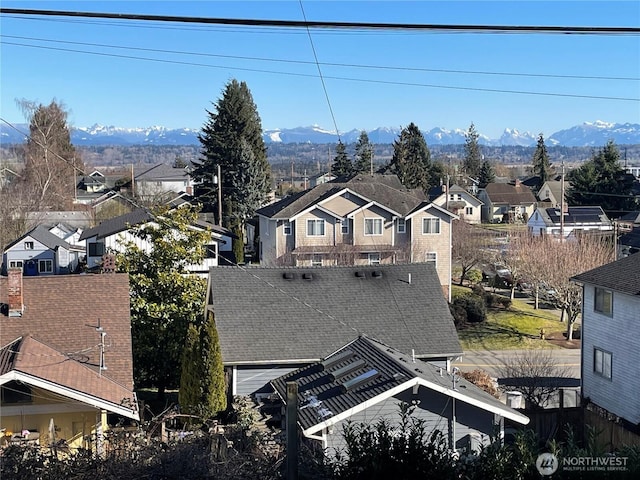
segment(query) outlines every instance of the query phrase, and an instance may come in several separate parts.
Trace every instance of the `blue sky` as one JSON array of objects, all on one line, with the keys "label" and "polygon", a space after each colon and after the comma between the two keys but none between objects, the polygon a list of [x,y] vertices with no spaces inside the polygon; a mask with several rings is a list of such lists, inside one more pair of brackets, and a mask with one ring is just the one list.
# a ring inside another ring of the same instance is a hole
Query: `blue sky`
[{"label": "blue sky", "polygon": [[[547,135],[584,122],[640,123],[640,35],[495,34],[389,31],[313,30],[166,23],[53,17],[30,17],[1,14],[0,114],[11,123],[24,123],[16,98],[48,103],[55,98],[67,107],[71,125],[82,127],[96,123],[126,127],[162,126],[200,128],[226,84],[232,77],[248,83],[265,129],[318,125],[330,131],[405,126],[414,121],[424,131],[435,127],[467,129],[472,121],[481,133],[497,139],[505,127]],[[446,1],[302,1],[245,1],[39,2],[2,0],[2,7],[140,14],[292,20],[307,20],[439,24],[640,27],[640,1]],[[315,63],[314,49],[325,81],[326,95]],[[627,100],[576,97],[619,97]]]}]

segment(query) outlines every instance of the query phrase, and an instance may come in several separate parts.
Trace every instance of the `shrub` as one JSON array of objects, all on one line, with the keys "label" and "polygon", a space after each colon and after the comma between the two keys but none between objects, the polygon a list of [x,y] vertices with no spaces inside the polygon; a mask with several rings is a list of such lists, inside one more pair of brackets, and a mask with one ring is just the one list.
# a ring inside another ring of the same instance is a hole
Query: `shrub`
[{"label": "shrub", "polygon": [[481,322],[486,320],[486,307],[484,298],[472,293],[456,297],[452,303],[452,312],[457,312],[461,309],[465,311],[466,317],[466,321],[473,323]]},{"label": "shrub", "polygon": [[457,302],[455,300],[449,305],[451,314],[454,320],[454,324],[457,330],[461,330],[466,326],[467,320],[467,313],[465,308]]}]

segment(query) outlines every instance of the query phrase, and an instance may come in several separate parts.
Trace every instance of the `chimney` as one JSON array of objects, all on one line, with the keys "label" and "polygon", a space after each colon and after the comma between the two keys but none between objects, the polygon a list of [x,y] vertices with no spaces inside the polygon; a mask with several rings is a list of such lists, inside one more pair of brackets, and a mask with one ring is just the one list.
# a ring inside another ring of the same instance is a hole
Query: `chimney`
[{"label": "chimney", "polygon": [[22,268],[8,268],[8,273],[8,317],[21,317],[24,311],[23,296],[23,287]]}]

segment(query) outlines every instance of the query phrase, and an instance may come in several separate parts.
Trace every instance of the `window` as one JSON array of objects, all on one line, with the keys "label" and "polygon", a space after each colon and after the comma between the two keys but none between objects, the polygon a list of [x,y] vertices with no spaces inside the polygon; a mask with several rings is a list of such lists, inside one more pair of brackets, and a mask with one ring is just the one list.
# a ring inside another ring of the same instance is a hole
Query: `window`
[{"label": "window", "polygon": [[34,248],[34,242],[32,241],[28,241],[24,242],[24,249],[27,250],[33,250]]},{"label": "window", "polygon": [[594,372],[599,375],[605,378],[610,379],[612,378],[612,354],[608,352],[595,347],[594,350]]},{"label": "window", "polygon": [[397,228],[397,233],[405,233],[406,231],[406,221],[404,218],[400,218],[398,219]]},{"label": "window", "polygon": [[456,200],[455,199],[455,195],[454,194],[450,194],[449,196],[449,200],[452,201]]},{"label": "window", "polygon": [[12,268],[23,268],[23,261],[10,261],[9,263],[9,267]]},{"label": "window", "polygon": [[323,258],[321,254],[315,254],[312,256],[312,260],[311,262],[312,266],[322,266],[323,264]]},{"label": "window", "polygon": [[283,234],[286,236],[291,235],[292,231],[292,227],[290,222],[289,221],[285,221],[283,224]]},{"label": "window", "polygon": [[325,223],[323,219],[308,219],[307,222],[307,236],[325,236]]},{"label": "window", "polygon": [[369,265],[380,265],[380,253],[369,253],[368,256],[368,261]]},{"label": "window", "polygon": [[89,256],[100,256],[104,255],[105,251],[104,250],[104,244],[102,243],[89,243]]},{"label": "window", "polygon": [[423,234],[440,234],[440,218],[423,218]]},{"label": "window", "polygon": [[345,235],[349,234],[349,219],[345,218],[340,221],[341,227],[341,232],[344,236]]},{"label": "window", "polygon": [[53,273],[53,261],[51,260],[39,260],[38,263],[38,269],[39,273]]},{"label": "window", "polygon": [[596,287],[595,292],[594,311],[607,315],[612,316],[612,291]]},{"label": "window", "polygon": [[209,245],[205,245],[206,252],[205,254],[205,258],[210,258],[215,259],[217,256],[217,245],[215,244],[207,244]]},{"label": "window", "polygon": [[428,263],[433,263],[435,266],[437,263],[437,253],[435,252],[427,252],[426,254],[425,261]]},{"label": "window", "polygon": [[383,225],[383,218],[364,218],[364,235],[382,235]]},{"label": "window", "polygon": [[468,215],[473,215],[473,207],[466,207],[465,210],[465,214]]}]

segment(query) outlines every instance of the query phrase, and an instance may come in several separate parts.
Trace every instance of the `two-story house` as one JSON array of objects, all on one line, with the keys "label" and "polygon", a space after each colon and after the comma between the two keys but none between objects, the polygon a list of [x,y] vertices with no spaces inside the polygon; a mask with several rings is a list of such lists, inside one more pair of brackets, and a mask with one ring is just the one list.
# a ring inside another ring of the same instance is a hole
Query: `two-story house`
[{"label": "two-story house", "polygon": [[445,296],[449,296],[451,273],[451,221],[457,216],[442,207],[429,202],[421,190],[404,188],[395,175],[366,175],[362,174],[344,182],[328,182],[286,198],[258,210],[259,224],[259,256],[261,265],[274,266],[376,265],[383,264],[429,262],[435,264]]},{"label": "two-story house", "polygon": [[566,210],[562,216],[560,208],[537,208],[527,222],[528,231],[534,236],[549,235],[559,236],[562,234],[565,238],[569,236],[575,236],[581,232],[594,231],[613,231],[614,226],[600,206],[575,206],[571,207],[566,207]]},{"label": "two-story house", "polygon": [[468,223],[475,224],[481,223],[481,208],[484,203],[463,188],[457,185],[453,185],[447,188],[446,184],[431,188],[429,192],[429,198],[431,202],[442,207],[455,214],[462,220]]},{"label": "two-story house", "polygon": [[482,212],[482,221],[488,223],[502,223],[526,222],[533,213],[536,205],[536,199],[531,190],[526,186],[516,180],[514,185],[503,183],[488,183],[486,187],[479,190],[478,197],[483,203]]},{"label": "two-story house", "polygon": [[134,182],[130,187],[134,196],[144,199],[152,199],[167,192],[173,192],[177,193],[184,192],[191,194],[193,193],[193,182],[187,168],[178,168],[165,164],[157,164],[152,166],[148,166],[134,174]]},{"label": "two-story house", "polygon": [[585,402],[589,402],[620,418],[639,433],[640,417],[640,377],[636,373],[636,369],[640,362],[640,326],[638,314],[640,310],[640,255],[635,254],[575,276],[571,279],[583,285],[582,318],[581,339],[582,337],[581,366],[582,396]]}]

